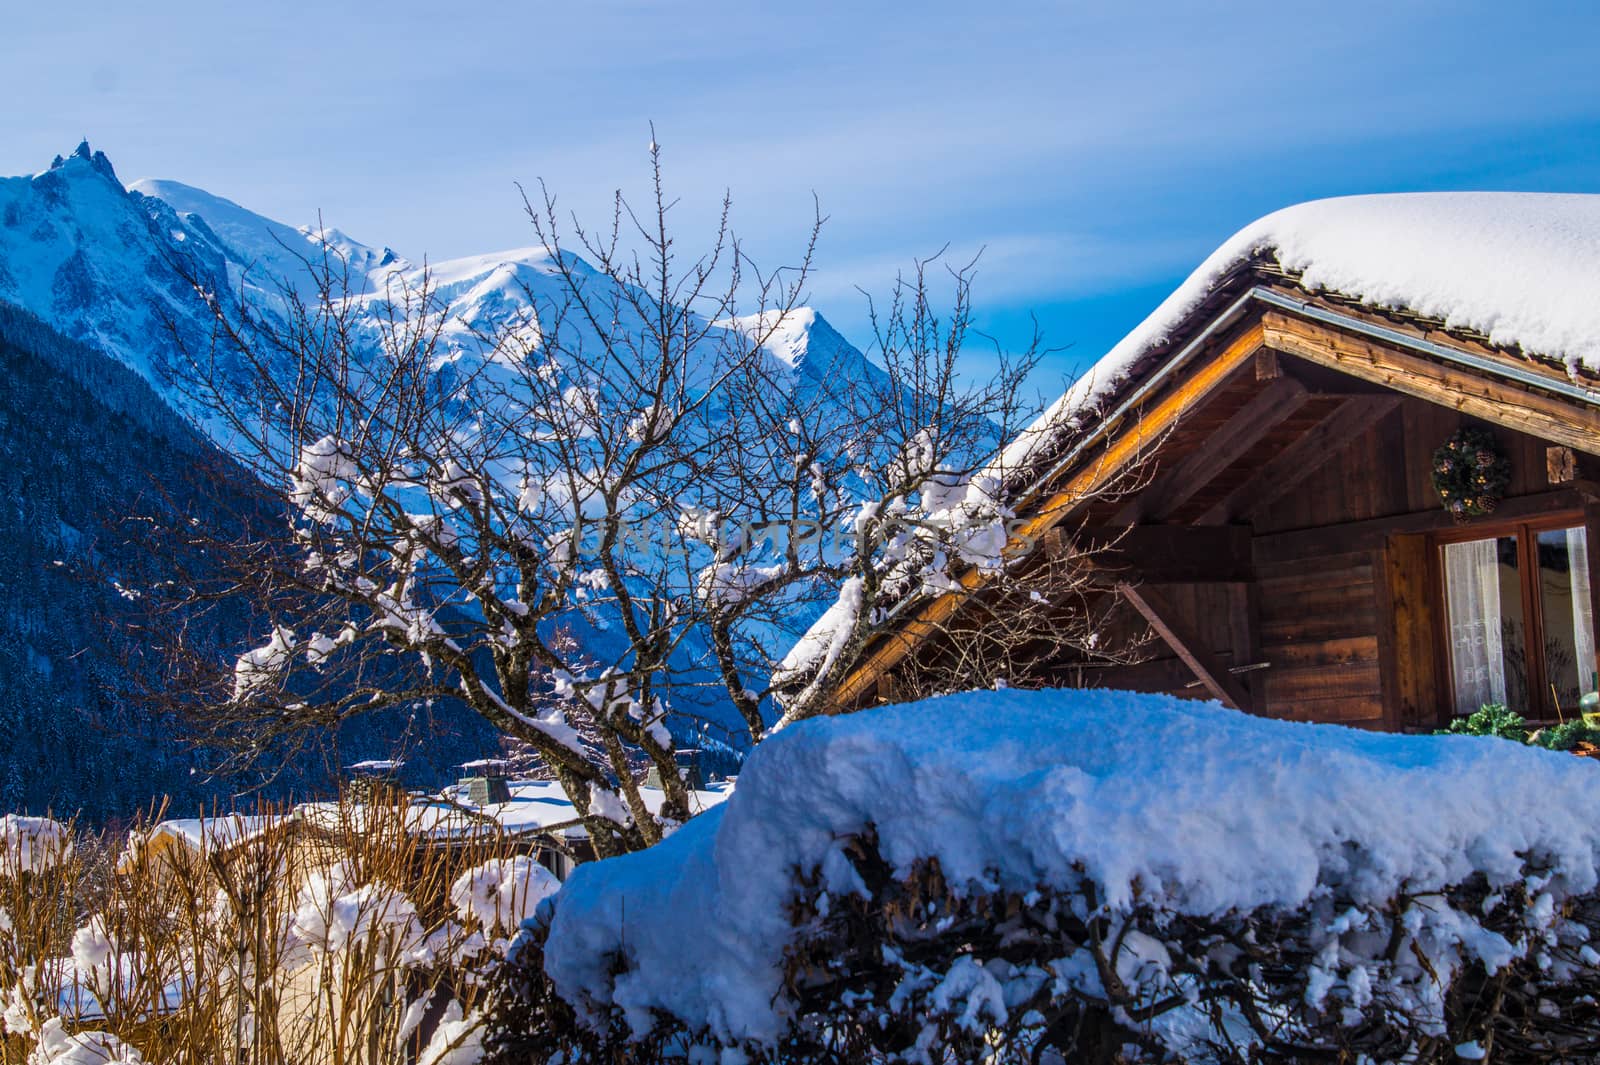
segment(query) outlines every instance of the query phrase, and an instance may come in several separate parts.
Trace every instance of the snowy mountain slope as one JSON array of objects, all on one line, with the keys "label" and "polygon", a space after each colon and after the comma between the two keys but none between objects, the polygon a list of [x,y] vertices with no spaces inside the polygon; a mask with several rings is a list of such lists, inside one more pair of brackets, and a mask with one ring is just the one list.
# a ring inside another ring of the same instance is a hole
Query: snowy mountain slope
[{"label": "snowy mountain slope", "polygon": [[[62,334],[107,354],[142,376],[171,407],[184,413],[183,390],[166,377],[175,340],[200,351],[210,342],[211,313],[190,282],[195,279],[220,298],[242,297],[269,315],[281,305],[284,286],[306,299],[315,296],[314,268],[325,260],[344,273],[348,298],[376,341],[379,324],[392,305],[425,284],[446,321],[445,338],[454,358],[482,357],[479,336],[510,326],[535,347],[541,336],[536,306],[559,304],[567,296],[552,253],[544,247],[527,247],[421,265],[388,249],[361,243],[332,228],[293,227],[252,212],[242,205],[180,182],[144,179],[125,189],[107,158],[85,145],[38,174],[0,180],[0,302],[22,307]],[[791,313],[765,349],[804,403],[849,404],[883,396],[891,386],[887,375],[811,309]],[[717,357],[721,337],[745,344],[760,322],[748,319],[713,328],[702,379]],[[574,257],[579,278],[607,286],[605,277]],[[603,660],[609,634],[594,630],[585,640]],[[637,313],[624,302],[622,330],[633,330]]]},{"label": "snowy mountain slope", "polygon": [[[292,227],[254,213],[229,200],[175,181],[144,179],[129,185],[130,191],[162,200],[187,224],[212,233],[220,239],[233,286],[270,307],[276,300],[278,285],[286,283],[303,298],[316,297],[314,272],[319,266],[333,269],[353,304],[374,324],[407,297],[427,289],[445,323],[445,341],[458,356],[478,354],[481,338],[509,325],[517,327],[531,347],[540,340],[537,307],[562,305],[569,297],[550,248],[529,246],[418,264],[386,247],[379,252],[333,228]],[[810,393],[827,383],[888,386],[888,377],[809,307],[792,311],[766,346],[766,354],[793,371],[794,387]],[[564,252],[580,281],[602,286],[609,283],[580,257]],[[760,315],[719,324],[747,337],[762,332]],[[623,304],[620,330],[635,333],[640,327],[633,309]],[[593,292],[604,305],[611,297],[598,286]]]},{"label": "snowy mountain slope", "polygon": [[366,293],[391,269],[406,269],[411,266],[389,249],[376,250],[332,228],[320,230],[307,225],[297,228],[263,217],[227,199],[177,181],[144,179],[129,184],[128,191],[164,203],[176,213],[185,225],[203,225],[221,241],[235,288],[241,283],[266,292],[287,281],[303,298],[315,298],[316,290],[310,266],[319,263],[324,252],[346,267],[354,291]]},{"label": "snowy mountain slope", "polygon": [[225,247],[207,227],[193,220],[186,221],[162,201],[126,192],[104,154],[91,152],[86,142],[71,156],[34,175],[0,179],[0,300],[26,309],[63,334],[104,351],[153,381],[157,377],[152,357],[169,319],[199,336],[204,322],[193,288],[173,264],[185,260],[198,275],[218,285],[228,276]]},{"label": "snowy mountain slope", "polygon": [[[550,250],[534,246],[425,264],[353,239],[336,229],[286,225],[212,193],[176,181],[145,179],[123,188],[108,158],[84,145],[38,174],[0,179],[0,301],[23,307],[67,336],[98,348],[139,372],[174,406],[182,409],[171,383],[162,379],[161,355],[172,345],[164,334],[174,327],[186,343],[202,348],[210,336],[210,317],[185,275],[193,275],[214,293],[241,294],[259,309],[272,312],[285,285],[303,298],[315,297],[315,268],[327,265],[340,276],[347,295],[374,326],[388,308],[427,283],[446,322],[446,340],[461,355],[477,354],[479,336],[510,325],[537,343],[539,324],[534,303],[558,303],[565,297]],[[767,347],[768,355],[792,369],[795,387],[808,398],[824,387],[840,394],[882,392],[887,377],[812,309],[792,312]],[[749,318],[725,325],[748,335],[759,323]],[[574,256],[580,275],[604,280]]]},{"label": "snowy mountain slope", "polygon": [[[209,444],[158,399],[144,380],[115,359],[63,337],[24,311],[0,304],[0,498],[8,502],[0,510],[0,811],[79,812],[92,821],[125,814],[164,794],[180,809],[224,798],[261,781],[250,776],[208,774],[216,760],[181,743],[182,724],[140,696],[164,680],[164,664],[145,649],[132,626],[148,625],[139,590],[185,572],[200,572],[205,560],[178,544],[179,562],[150,555],[122,519],[139,514],[170,528],[192,519],[223,530],[253,503],[250,486],[221,476]],[[427,749],[406,749],[415,783],[449,780],[449,765],[494,751],[494,732],[461,708],[441,705],[429,723]],[[409,729],[406,713],[361,718],[317,741],[363,757],[390,753]],[[281,769],[279,791],[325,789],[331,782],[322,759],[303,753]],[[211,618],[227,642],[244,639],[263,624],[245,603],[236,601]]]},{"label": "snowy mountain slope", "polygon": [[796,395],[807,402],[820,395],[832,395],[837,403],[850,390],[865,395],[888,395],[892,387],[889,375],[847,340],[814,308],[798,307],[777,319],[776,312],[748,315],[718,323],[756,340],[766,334],[764,347],[768,354],[790,370]]}]

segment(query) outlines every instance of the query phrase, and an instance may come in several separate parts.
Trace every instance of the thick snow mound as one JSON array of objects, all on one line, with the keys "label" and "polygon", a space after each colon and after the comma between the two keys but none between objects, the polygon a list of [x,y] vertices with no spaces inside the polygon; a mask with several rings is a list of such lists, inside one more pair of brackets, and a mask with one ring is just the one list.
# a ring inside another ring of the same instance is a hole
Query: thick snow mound
[{"label": "thick snow mound", "polygon": [[555,876],[528,855],[516,855],[510,858],[492,860],[467,870],[459,876],[450,888],[450,899],[462,921],[475,921],[484,929],[492,933],[499,928],[515,929],[522,921],[533,915],[539,902],[558,891],[560,883]]},{"label": "thick snow mound", "polygon": [[[854,872],[840,856],[841,840],[873,824],[883,856],[904,870],[919,858],[938,858],[950,883],[981,891],[1076,887],[1087,877],[1114,912],[1145,904],[1197,916],[1301,904],[1333,888],[1357,902],[1382,902],[1403,885],[1414,892],[1458,883],[1481,871],[1496,885],[1518,879],[1529,855],[1547,859],[1574,891],[1591,890],[1600,874],[1600,770],[1588,761],[1491,739],[1386,735],[1251,717],[1213,704],[1110,691],[1009,691],[966,694],[793,725],[757,747],[734,796],[648,852],[581,867],[555,898],[544,959],[559,993],[582,1008],[620,1006],[638,1031],[650,1029],[653,1008],[728,1040],[770,1040],[781,1030],[780,965],[791,931],[785,909],[795,869],[820,869],[830,893],[855,891]],[[630,970],[612,980],[611,957],[627,956]]]},{"label": "thick snow mound", "polygon": [[145,1060],[135,1048],[124,1043],[114,1035],[99,1031],[68,1033],[59,1018],[51,1018],[44,1025],[38,1046],[28,1060],[31,1065],[145,1065]]},{"label": "thick snow mound", "polygon": [[1229,239],[1002,454],[1001,466],[1013,469],[1027,460],[1036,447],[1116,387],[1142,356],[1167,339],[1225,275],[1245,261],[1264,256],[1297,273],[1307,289],[1337,292],[1375,307],[1405,310],[1444,321],[1448,327],[1485,334],[1490,342],[1600,372],[1600,235],[1600,195],[1485,192],[1455,192],[1370,195],[1334,198],[1291,206],[1254,221]]},{"label": "thick snow mound", "polygon": [[67,826],[52,819],[11,814],[0,815],[0,876],[15,877],[25,874],[45,872],[57,865],[70,855],[72,848],[71,837]]}]

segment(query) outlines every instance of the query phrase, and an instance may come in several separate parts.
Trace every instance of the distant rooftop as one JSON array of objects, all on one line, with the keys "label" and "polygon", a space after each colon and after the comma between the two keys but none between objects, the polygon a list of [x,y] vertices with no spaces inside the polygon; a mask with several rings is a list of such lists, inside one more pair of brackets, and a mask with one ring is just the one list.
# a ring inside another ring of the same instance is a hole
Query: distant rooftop
[{"label": "distant rooftop", "polygon": [[396,771],[404,767],[405,762],[401,760],[365,760],[346,766],[346,770],[358,772],[389,772]]}]

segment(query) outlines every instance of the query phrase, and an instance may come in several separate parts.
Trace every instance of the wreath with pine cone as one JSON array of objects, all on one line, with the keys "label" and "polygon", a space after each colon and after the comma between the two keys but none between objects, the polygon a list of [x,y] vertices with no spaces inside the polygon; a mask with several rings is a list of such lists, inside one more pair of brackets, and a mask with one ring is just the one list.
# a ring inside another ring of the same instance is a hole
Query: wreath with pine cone
[{"label": "wreath with pine cone", "polygon": [[1492,433],[1479,428],[1463,428],[1433,452],[1432,482],[1447,511],[1458,521],[1493,513],[1510,481],[1510,464]]}]

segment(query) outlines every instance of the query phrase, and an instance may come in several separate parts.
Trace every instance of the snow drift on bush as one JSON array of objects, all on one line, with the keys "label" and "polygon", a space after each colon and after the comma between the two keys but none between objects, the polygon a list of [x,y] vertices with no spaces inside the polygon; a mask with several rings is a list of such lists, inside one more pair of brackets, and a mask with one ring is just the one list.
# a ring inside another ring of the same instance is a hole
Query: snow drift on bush
[{"label": "snow drift on bush", "polygon": [[38,1045],[28,1059],[29,1065],[146,1065],[145,1060],[135,1048],[124,1043],[114,1035],[98,1031],[67,1033],[59,1018],[52,1018],[45,1023]]},{"label": "snow drift on bush", "polygon": [[71,853],[71,837],[66,825],[51,819],[10,814],[0,815],[0,876],[16,876],[27,873],[39,873],[54,867]]},{"label": "snow drift on bush", "polygon": [[[956,892],[1082,891],[1086,883],[1111,917],[1141,907],[1199,919],[1336,897],[1359,907],[1462,883],[1475,876],[1549,897],[1529,908],[1550,926],[1529,934],[1555,936],[1552,899],[1595,890],[1600,872],[1600,768],[1586,760],[1483,738],[1400,736],[1256,718],[1210,704],[1108,691],[1002,692],[959,695],[795,725],[756,748],[728,804],[697,818],[651,851],[581,867],[554,900],[544,946],[545,970],[560,995],[596,1023],[618,1010],[639,1035],[655,1026],[654,1009],[725,1043],[776,1040],[789,1009],[782,985],[784,953],[796,933],[789,910],[798,872],[819,871],[823,891],[839,898],[859,893],[861,881],[842,851],[845,840],[874,828],[879,852],[902,875],[931,857]],[[1474,924],[1473,915],[1445,907],[1410,918],[1420,939],[1428,922],[1442,923],[1431,941],[1494,970],[1512,945]],[[1553,872],[1536,883],[1526,880],[1530,856]]]},{"label": "snow drift on bush", "polygon": [[468,870],[455,880],[450,889],[450,899],[460,919],[467,922],[475,921],[487,932],[492,933],[501,928],[514,930],[522,921],[533,915],[539,902],[558,891],[561,882],[529,855],[516,855],[509,858],[492,860]]}]

